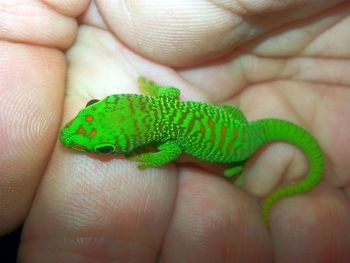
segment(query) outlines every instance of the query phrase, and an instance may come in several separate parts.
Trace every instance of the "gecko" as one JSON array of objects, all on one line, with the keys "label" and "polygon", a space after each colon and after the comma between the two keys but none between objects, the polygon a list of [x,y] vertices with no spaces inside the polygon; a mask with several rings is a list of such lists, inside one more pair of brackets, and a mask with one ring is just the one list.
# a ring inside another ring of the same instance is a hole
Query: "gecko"
[{"label": "gecko", "polygon": [[[230,179],[237,176],[237,185],[241,186],[243,182],[242,173],[245,163],[254,152],[265,144],[276,141],[281,141],[294,145],[304,153],[309,163],[309,170],[305,177],[296,183],[279,188],[266,197],[261,207],[262,219],[268,227],[271,206],[280,199],[309,191],[316,186],[323,176],[324,166],[324,158],[323,153],[316,139],[305,129],[291,122],[282,119],[270,118],[248,121],[240,109],[230,105],[219,105],[194,101],[179,101],[180,92],[178,88],[170,86],[162,86],[144,77],[139,77],[139,89],[144,94],[120,94],[108,96],[102,100],[95,99],[88,102],[85,108],[80,111],[75,118],[65,125],[60,132],[60,140],[63,145],[74,151],[101,154],[124,154],[127,158],[138,162],[138,168],[160,167],[175,160],[183,153],[187,154],[206,162],[225,164],[224,176]],[[154,146],[156,151],[145,151],[144,146]]]}]

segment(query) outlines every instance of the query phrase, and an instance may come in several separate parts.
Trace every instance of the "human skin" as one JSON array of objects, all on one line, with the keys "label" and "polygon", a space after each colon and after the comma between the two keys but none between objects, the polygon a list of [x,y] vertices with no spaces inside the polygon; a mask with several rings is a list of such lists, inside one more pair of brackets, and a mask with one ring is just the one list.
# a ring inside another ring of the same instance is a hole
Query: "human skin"
[{"label": "human skin", "polygon": [[[0,1],[0,154],[0,234],[6,234],[24,222],[19,254],[20,262],[112,262],[272,262],[350,262],[350,121],[350,46],[350,3],[346,1],[286,1],[282,3],[274,1],[167,1],[31,1]],[[137,163],[120,157],[100,157],[70,152],[57,142],[58,130],[92,99],[120,93],[138,93],[136,78],[141,75],[165,85],[173,85],[181,89],[181,99],[237,105],[250,120],[271,117],[286,119],[305,127],[317,138],[326,155],[326,169],[324,179],[312,192],[281,200],[272,207],[269,231],[262,222],[258,202],[279,186],[298,180],[307,173],[308,162],[295,147],[281,143],[274,143],[263,149],[250,160],[244,172],[246,179],[242,190],[237,188],[220,175],[220,168],[201,163],[196,166],[181,162],[157,169],[137,170]]]}]

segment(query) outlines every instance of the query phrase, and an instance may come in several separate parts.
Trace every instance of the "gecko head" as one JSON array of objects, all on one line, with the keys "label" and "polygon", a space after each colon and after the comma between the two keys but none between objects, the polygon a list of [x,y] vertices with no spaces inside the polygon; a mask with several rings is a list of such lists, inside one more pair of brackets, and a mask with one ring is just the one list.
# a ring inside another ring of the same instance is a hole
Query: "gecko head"
[{"label": "gecko head", "polygon": [[100,154],[118,153],[113,133],[110,132],[111,120],[106,120],[105,107],[106,101],[92,100],[87,103],[85,108],[79,112],[77,116],[65,125],[62,129],[60,135],[60,139],[61,143],[71,150],[81,152],[92,152]]}]

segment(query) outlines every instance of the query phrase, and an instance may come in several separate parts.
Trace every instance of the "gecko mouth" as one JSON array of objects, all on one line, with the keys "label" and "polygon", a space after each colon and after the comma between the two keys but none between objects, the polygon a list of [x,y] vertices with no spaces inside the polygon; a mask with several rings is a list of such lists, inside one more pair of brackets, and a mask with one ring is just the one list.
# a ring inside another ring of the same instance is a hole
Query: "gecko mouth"
[{"label": "gecko mouth", "polygon": [[72,150],[82,152],[87,152],[87,150],[85,146],[77,145],[79,144],[72,144],[71,147]]}]

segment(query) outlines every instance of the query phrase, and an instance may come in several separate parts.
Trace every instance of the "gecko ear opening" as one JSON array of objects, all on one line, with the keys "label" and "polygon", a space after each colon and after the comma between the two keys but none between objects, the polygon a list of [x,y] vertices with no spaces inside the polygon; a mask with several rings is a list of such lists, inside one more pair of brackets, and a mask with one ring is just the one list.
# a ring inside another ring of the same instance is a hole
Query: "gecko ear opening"
[{"label": "gecko ear opening", "polygon": [[101,101],[97,99],[93,99],[89,101],[86,105],[86,107],[87,107],[95,103]]},{"label": "gecko ear opening", "polygon": [[115,151],[115,146],[110,144],[101,144],[103,145],[98,145],[94,147],[94,149],[95,153],[100,154],[107,154],[111,153]]}]

